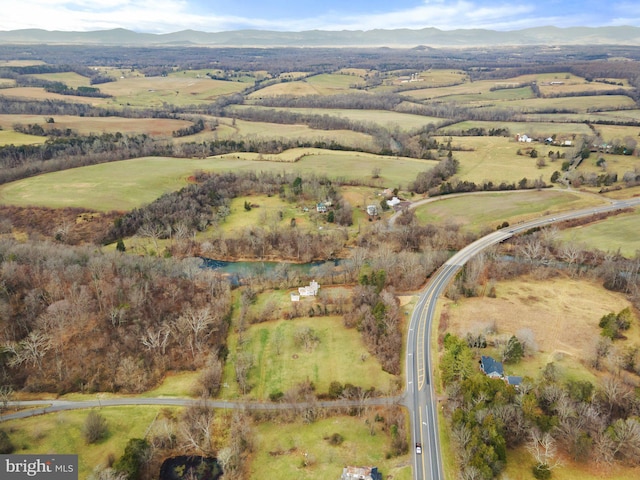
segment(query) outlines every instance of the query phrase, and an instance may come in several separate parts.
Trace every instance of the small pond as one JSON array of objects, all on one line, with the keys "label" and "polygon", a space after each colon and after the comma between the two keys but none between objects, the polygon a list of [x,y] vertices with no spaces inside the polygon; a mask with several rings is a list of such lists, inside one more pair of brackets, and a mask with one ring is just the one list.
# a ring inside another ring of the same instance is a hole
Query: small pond
[{"label": "small pond", "polygon": [[218,480],[222,475],[222,469],[215,458],[198,456],[177,456],[175,457],[167,458],[163,463],[160,470],[159,480],[183,480],[196,478],[199,480]]}]

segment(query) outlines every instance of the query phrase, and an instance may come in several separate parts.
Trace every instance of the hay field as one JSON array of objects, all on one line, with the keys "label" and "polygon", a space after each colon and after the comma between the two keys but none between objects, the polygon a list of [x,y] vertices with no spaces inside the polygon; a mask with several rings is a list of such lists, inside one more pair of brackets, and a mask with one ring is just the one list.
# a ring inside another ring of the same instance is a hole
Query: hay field
[{"label": "hay field", "polygon": [[173,131],[190,126],[191,122],[184,120],[153,118],[143,118],[139,119],[118,117],[84,117],[65,115],[52,116],[54,123],[50,124],[45,121],[51,116],[35,115],[0,115],[0,126],[5,129],[16,123],[20,123],[25,125],[34,124],[41,125],[46,131],[48,128],[65,129],[69,128],[82,135],[110,132],[111,133],[119,132],[125,134],[132,134],[145,133],[151,135],[164,135],[171,136]]},{"label": "hay field", "polygon": [[476,232],[484,231],[488,228],[493,229],[506,220],[512,224],[552,213],[592,206],[600,205],[604,203],[596,198],[558,190],[532,190],[521,192],[485,192],[459,196],[447,196],[437,197],[436,201],[425,204],[416,209],[416,216],[422,224],[431,223],[442,224],[446,223],[461,224],[464,229]]},{"label": "hay field", "polygon": [[314,149],[298,149],[285,153],[303,158],[294,163],[278,161],[259,160],[257,154],[239,153],[204,159],[190,159],[159,157],[146,157],[66,170],[28,178],[0,186],[0,202],[4,204],[46,206],[53,208],[72,206],[93,209],[100,211],[127,210],[149,203],[165,193],[176,190],[186,185],[188,177],[196,170],[215,171],[270,171],[281,172],[286,170],[303,174],[313,173],[334,178],[339,176],[353,179],[370,180],[373,166],[381,169],[379,184],[393,187],[406,184],[414,179],[417,173],[433,167],[436,162],[403,158],[379,156],[354,152],[338,152]]},{"label": "hay field", "polygon": [[595,125],[595,129],[599,132],[605,142],[612,143],[616,140],[622,144],[625,137],[629,137],[637,142],[640,138],[640,127],[634,126],[601,125]]}]

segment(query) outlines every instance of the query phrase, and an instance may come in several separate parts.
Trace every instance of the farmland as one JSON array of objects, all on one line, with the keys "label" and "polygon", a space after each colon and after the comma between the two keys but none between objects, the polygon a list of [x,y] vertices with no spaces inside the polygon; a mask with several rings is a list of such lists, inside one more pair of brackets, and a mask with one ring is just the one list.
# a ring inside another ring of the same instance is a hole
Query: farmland
[{"label": "farmland", "polygon": [[[0,80],[0,146],[4,177],[0,189],[0,224],[2,254],[0,258],[0,345],[7,347],[1,365],[21,398],[44,398],[57,389],[75,399],[100,394],[152,397],[210,397],[237,402],[283,402],[282,410],[246,415],[256,445],[242,455],[244,478],[336,478],[344,464],[377,465],[388,478],[412,479],[411,434],[385,424],[392,411],[372,406],[348,410],[353,416],[315,407],[319,399],[349,397],[340,387],[349,386],[351,398],[396,395],[405,388],[404,359],[389,366],[380,352],[389,344],[400,359],[416,294],[449,255],[483,233],[542,216],[595,206],[639,195],[637,66],[631,51],[625,61],[592,60],[593,51],[536,51],[532,57],[507,49],[480,64],[463,49],[453,51],[380,49],[365,51],[286,50],[199,49],[154,47],[127,63],[105,54],[73,71],[55,65],[44,73],[15,72]],[[609,374],[621,373],[631,389],[640,386],[638,358],[630,354],[639,342],[637,285],[632,279],[640,218],[636,210],[571,228],[544,229],[513,236],[461,271],[440,303],[441,330],[431,343],[440,356],[445,333],[490,332],[484,354],[502,356],[504,339],[523,329],[532,331],[538,348],[508,370],[538,382],[551,362],[557,369],[559,390],[567,380],[588,382],[599,397]],[[5,424],[18,453],[80,450],[83,479],[110,454],[120,457],[127,439],[142,436],[155,419],[177,418],[182,412],[139,407],[101,410],[114,429],[98,446],[83,446],[80,433],[86,412],[72,412]],[[621,336],[610,340],[614,353],[597,369],[590,364],[596,342],[603,337],[599,317],[628,307],[636,316]],[[272,261],[278,264],[273,275],[257,266],[240,280],[204,268],[201,257],[227,261]],[[111,213],[100,240],[71,239],[75,220],[102,221],[85,209]],[[212,455],[228,449],[230,413],[217,413],[206,434]],[[531,457],[522,447],[509,448],[505,475],[528,479]],[[405,201],[430,200],[391,225],[385,199],[396,196]],[[558,414],[541,401],[522,420],[529,430],[558,421]],[[108,98],[48,93],[37,82],[60,82],[71,88],[93,86]],[[76,365],[79,351],[117,372],[117,382],[106,367],[88,379]],[[438,383],[442,422],[452,422],[455,390]],[[570,461],[557,478],[595,478],[597,467]],[[447,428],[443,436],[447,469],[456,475],[456,430]],[[322,284],[319,296],[292,302],[290,294],[317,275]],[[48,335],[41,357],[18,357],[21,346],[41,333]],[[172,452],[200,452],[179,427],[171,440]],[[611,455],[616,478],[634,478],[621,460]],[[294,273],[284,262],[330,261]],[[456,187],[470,183],[490,191],[456,194]],[[23,67],[25,59],[0,64],[1,68]],[[204,173],[237,173],[235,181]],[[411,446],[391,453],[392,440]],[[74,323],[69,335],[54,322]],[[336,432],[345,437],[336,446],[328,441]],[[401,424],[409,425],[405,410],[398,410]],[[64,334],[81,344],[75,351]],[[543,390],[534,384],[528,398]],[[572,454],[559,442],[563,457]],[[476,286],[464,284],[475,274]]]}]

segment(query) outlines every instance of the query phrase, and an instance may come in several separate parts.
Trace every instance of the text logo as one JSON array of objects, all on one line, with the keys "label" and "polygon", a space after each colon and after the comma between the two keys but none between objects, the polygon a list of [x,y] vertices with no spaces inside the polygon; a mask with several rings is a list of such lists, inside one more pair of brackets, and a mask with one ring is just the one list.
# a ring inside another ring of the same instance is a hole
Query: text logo
[{"label": "text logo", "polygon": [[78,480],[78,455],[0,455],[0,479],[5,480]]}]

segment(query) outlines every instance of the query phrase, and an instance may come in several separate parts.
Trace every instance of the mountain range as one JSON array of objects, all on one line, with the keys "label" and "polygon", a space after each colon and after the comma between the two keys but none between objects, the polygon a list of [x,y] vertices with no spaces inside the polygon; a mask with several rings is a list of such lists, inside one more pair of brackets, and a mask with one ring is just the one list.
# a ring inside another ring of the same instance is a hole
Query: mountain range
[{"label": "mountain range", "polygon": [[436,28],[410,29],[345,30],[339,31],[314,30],[298,32],[289,32],[258,30],[243,30],[220,32],[207,32],[188,30],[165,34],[140,33],[124,29],[118,29],[82,32],[54,31],[31,29],[0,31],[0,44],[67,44],[147,46],[200,46],[243,47],[255,46],[268,47],[405,47],[428,46],[441,47],[529,45],[640,45],[640,27],[626,26],[602,27],[579,27],[561,28],[549,26],[509,31],[500,31],[484,29],[461,29],[445,31]]}]

